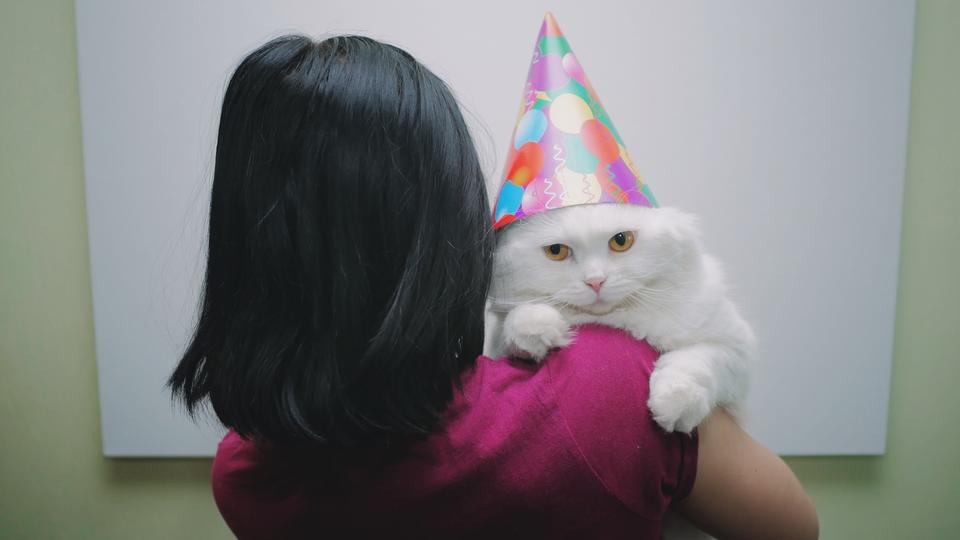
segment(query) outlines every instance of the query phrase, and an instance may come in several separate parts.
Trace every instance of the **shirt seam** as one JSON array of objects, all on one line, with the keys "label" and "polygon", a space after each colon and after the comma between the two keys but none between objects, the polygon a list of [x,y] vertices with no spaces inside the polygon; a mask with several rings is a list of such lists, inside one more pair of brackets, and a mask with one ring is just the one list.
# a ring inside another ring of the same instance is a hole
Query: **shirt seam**
[{"label": "shirt seam", "polygon": [[566,432],[574,448],[576,453],[596,480],[602,485],[603,490],[616,500],[629,512],[644,519],[662,522],[663,516],[657,517],[650,516],[635,509],[614,491],[607,484],[587,457],[572,431],[570,427],[562,406],[557,396],[554,386],[554,379],[549,360],[544,362],[547,372],[552,400],[555,404]]}]

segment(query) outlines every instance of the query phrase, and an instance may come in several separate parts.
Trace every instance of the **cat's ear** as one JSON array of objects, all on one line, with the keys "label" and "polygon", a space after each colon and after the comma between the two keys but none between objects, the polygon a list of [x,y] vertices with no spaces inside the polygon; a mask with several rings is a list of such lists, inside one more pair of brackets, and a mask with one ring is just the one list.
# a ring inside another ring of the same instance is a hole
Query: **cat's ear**
[{"label": "cat's ear", "polygon": [[671,207],[661,207],[653,210],[656,216],[654,229],[656,236],[674,245],[692,250],[698,250],[701,236],[698,219],[695,215],[687,213]]}]

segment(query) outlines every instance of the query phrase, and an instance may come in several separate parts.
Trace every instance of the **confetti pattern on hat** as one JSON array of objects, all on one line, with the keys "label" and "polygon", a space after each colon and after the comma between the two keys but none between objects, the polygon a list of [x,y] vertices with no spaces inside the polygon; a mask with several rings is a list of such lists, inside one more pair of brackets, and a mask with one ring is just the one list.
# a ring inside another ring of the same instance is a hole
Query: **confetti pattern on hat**
[{"label": "confetti pattern on hat", "polygon": [[511,222],[543,211],[580,204],[617,203],[656,207],[658,203],[642,179],[627,152],[625,146],[552,14],[547,12],[537,39],[504,173],[504,181],[494,211],[494,228],[498,229]]}]

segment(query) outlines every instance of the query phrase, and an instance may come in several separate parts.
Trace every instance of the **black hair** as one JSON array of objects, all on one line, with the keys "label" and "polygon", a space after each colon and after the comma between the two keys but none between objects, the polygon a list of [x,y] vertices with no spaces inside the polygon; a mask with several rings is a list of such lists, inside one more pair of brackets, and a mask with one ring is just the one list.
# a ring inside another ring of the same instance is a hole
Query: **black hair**
[{"label": "black hair", "polygon": [[193,416],[206,398],[222,423],[242,435],[284,443],[316,443],[333,448],[380,446],[435,431],[462,372],[472,365],[482,349],[484,307],[491,273],[493,237],[485,184],[477,153],[458,104],[445,83],[404,50],[366,37],[338,36],[317,42],[301,35],[276,38],[248,55],[232,75],[222,104],[211,198],[207,267],[195,333],[167,384]]}]

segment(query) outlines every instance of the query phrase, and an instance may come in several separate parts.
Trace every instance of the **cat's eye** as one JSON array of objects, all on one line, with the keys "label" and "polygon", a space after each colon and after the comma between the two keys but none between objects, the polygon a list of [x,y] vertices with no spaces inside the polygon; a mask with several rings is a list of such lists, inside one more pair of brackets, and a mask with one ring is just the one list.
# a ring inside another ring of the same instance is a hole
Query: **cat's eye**
[{"label": "cat's eye", "polygon": [[623,252],[629,249],[634,243],[634,236],[632,232],[624,231],[625,232],[620,232],[611,237],[608,243],[611,250],[618,252]]},{"label": "cat's eye", "polygon": [[543,248],[546,255],[550,260],[560,261],[566,259],[570,254],[570,248],[563,244],[552,244]]}]

